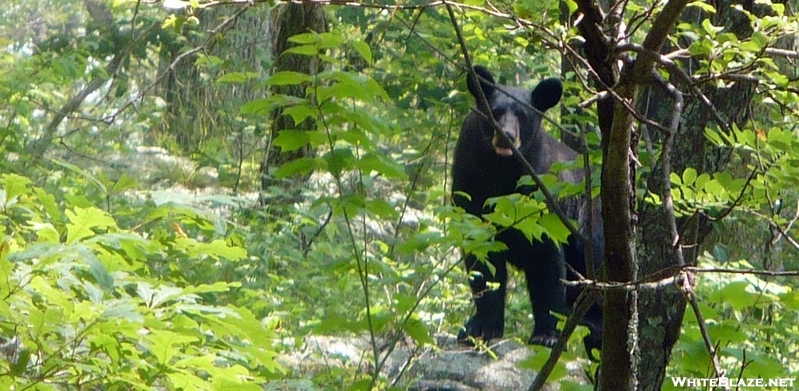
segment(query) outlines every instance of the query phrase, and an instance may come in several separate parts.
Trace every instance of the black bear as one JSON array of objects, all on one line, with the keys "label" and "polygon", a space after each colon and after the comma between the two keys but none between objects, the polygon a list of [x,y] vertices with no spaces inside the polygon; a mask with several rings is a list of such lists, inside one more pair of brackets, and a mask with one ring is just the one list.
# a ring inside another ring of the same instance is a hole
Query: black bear
[{"label": "black bear", "polygon": [[[555,106],[561,98],[563,87],[558,79],[544,79],[532,90],[496,85],[493,77],[487,69],[476,65],[475,72],[481,80],[477,86],[467,75],[469,93],[478,101],[480,89],[486,98],[494,118],[507,139],[496,134],[488,119],[479,109],[473,110],[465,120],[456,146],[452,172],[453,176],[452,193],[454,203],[470,214],[480,216],[491,211],[491,207],[485,204],[488,198],[517,193],[532,194],[536,189],[531,187],[517,187],[517,182],[527,172],[514,156],[508,140],[517,148],[538,174],[547,173],[554,162],[572,161],[578,156],[576,152],[541,129],[542,116],[528,106],[543,112]],[[556,327],[556,319],[549,311],[567,313],[580,290],[569,289],[568,293],[559,278],[576,279],[574,275],[566,272],[565,261],[585,276],[584,250],[578,239],[572,235],[565,246],[559,246],[545,235],[531,243],[521,232],[515,229],[500,230],[496,238],[507,246],[507,251],[489,253],[488,260],[493,266],[494,270],[471,254],[466,255],[466,267],[470,274],[470,287],[475,299],[476,313],[468,321],[458,337],[460,342],[468,342],[470,337],[486,340],[503,336],[507,272],[507,260],[525,273],[534,319],[534,329],[528,343],[552,347],[557,341],[559,333]],[[589,222],[585,198],[573,197],[562,202],[561,206],[568,216],[576,221],[583,232],[590,223],[594,234],[592,238],[594,259],[603,260],[603,240],[598,201],[594,202],[594,221]],[[591,356],[591,348],[599,348],[601,341],[601,309],[595,304],[583,320],[592,332],[584,341]],[[583,180],[583,170],[565,170],[557,174],[559,180],[576,183]],[[498,283],[498,289],[489,289],[489,283]]]}]

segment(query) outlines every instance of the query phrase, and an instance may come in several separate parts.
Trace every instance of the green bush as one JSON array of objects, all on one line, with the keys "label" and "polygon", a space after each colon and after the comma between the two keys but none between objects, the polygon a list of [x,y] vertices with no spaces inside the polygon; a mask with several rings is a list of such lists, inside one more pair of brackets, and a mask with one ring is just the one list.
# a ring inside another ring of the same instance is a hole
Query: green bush
[{"label": "green bush", "polygon": [[[8,174],[0,177],[0,219],[5,229],[0,248],[0,336],[3,346],[0,368],[0,389],[81,389],[101,386],[105,389],[192,389],[201,390],[246,389],[261,390],[258,384],[282,372],[272,348],[273,333],[246,308],[230,304],[209,304],[208,298],[239,288],[240,283],[219,281],[195,282],[183,278],[177,265],[238,261],[246,256],[246,250],[223,237],[201,240],[188,236],[182,228],[213,224],[196,214],[189,215],[173,204],[141,208],[143,223],[128,229],[120,227],[115,216],[94,206],[64,206],[52,195],[23,176]],[[173,273],[159,273],[155,264],[162,264]],[[159,228],[161,224],[172,225],[172,232]]]}]

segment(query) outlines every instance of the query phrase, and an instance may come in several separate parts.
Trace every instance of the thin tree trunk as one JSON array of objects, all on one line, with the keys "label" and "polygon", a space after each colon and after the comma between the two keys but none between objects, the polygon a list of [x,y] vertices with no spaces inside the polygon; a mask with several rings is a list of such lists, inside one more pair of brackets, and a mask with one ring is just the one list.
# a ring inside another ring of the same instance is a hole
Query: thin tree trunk
[{"label": "thin tree trunk", "polygon": [[[32,142],[29,148],[33,162],[44,154],[51,145],[62,122],[69,116],[79,109],[83,102],[93,93],[106,84],[108,80],[113,79],[128,57],[130,49],[128,46],[123,47],[119,46],[117,52],[105,67],[105,72],[96,76],[91,80],[76,94],[54,113],[53,117],[40,138]],[[113,34],[118,29],[108,4],[93,0],[85,0],[84,3],[91,18],[96,23],[108,34]]]},{"label": "thin tree trunk", "polygon": [[[617,101],[609,98],[598,102],[599,125],[602,131],[603,159],[602,197],[606,244],[605,277],[608,282],[630,282],[675,266],[696,263],[699,245],[709,230],[708,222],[698,217],[678,219],[674,223],[681,230],[675,233],[667,222],[674,221],[673,213],[660,205],[642,203],[637,206],[630,204],[635,175],[630,153],[637,151],[638,135],[630,112]],[[669,285],[655,289],[636,292],[610,291],[605,294],[605,328],[599,389],[606,390],[658,390],[662,387],[672,348],[678,340],[686,305],[679,286]],[[729,151],[708,146],[704,135],[705,129],[713,123],[721,121],[723,128],[730,128],[732,124],[744,125],[751,113],[747,109],[754,92],[754,84],[738,82],[726,87],[717,87],[711,82],[699,87],[700,92],[714,105],[715,113],[698,96],[688,95],[678,123],[674,123],[673,141],[667,140],[660,130],[649,129],[650,142],[673,142],[672,149],[681,152],[658,157],[669,161],[656,161],[647,182],[648,191],[666,198],[668,173],[660,172],[666,162],[670,172],[682,173],[689,166],[701,173],[714,173],[726,169],[729,159]],[[609,19],[599,12],[596,1],[578,0],[582,20],[580,27],[581,34],[586,38],[585,55],[593,70],[599,91],[606,86],[614,86],[613,93],[633,107],[648,107],[648,116],[660,124],[667,124],[674,113],[676,95],[669,95],[654,87],[640,95],[639,90],[651,71],[651,60],[639,53],[635,62],[627,64],[617,80],[612,65],[616,60],[606,44],[615,38],[607,34]],[[672,0],[660,12],[642,45],[646,50],[660,52],[660,44],[679,16],[684,21],[698,25],[706,16],[696,7],[681,14],[687,0]],[[716,4],[713,25],[726,27],[742,40],[753,32],[746,17],[732,7],[733,1],[725,0]],[[688,60],[680,66],[686,74],[697,67]],[[674,83],[688,93],[691,87],[676,79]],[[754,12],[752,2],[745,2],[744,8]],[[674,237],[679,237],[680,248],[674,245]]]},{"label": "thin tree trunk", "polygon": [[[677,286],[667,286],[660,289],[639,292],[639,315],[638,327],[640,358],[638,381],[641,390],[660,390],[665,379],[665,370],[670,358],[672,348],[679,338],[685,308],[685,297]],[[729,161],[729,151],[709,146],[705,136],[705,129],[716,121],[710,109],[697,98],[686,100],[679,131],[674,140],[674,150],[681,152],[672,154],[670,161],[671,171],[680,174],[688,167],[695,168],[698,173],[714,173],[726,169]],[[639,262],[640,276],[651,275],[678,263],[671,245],[671,237],[663,222],[668,218],[663,208],[642,202],[639,211],[639,227],[641,234],[638,249],[641,259],[647,262]],[[726,88],[717,88],[711,82],[700,87],[701,92],[711,101],[729,128],[734,123],[743,128],[751,113],[748,109],[756,84],[737,82]],[[695,216],[677,220],[677,226],[682,228],[680,236],[684,262],[689,265],[696,265],[699,246],[709,231],[709,223],[705,219]],[[733,1],[725,0],[715,4],[717,12],[713,18],[713,25],[725,26],[743,40],[752,34],[751,28],[744,16],[732,8]],[[671,99],[656,91],[649,91],[650,96],[649,105],[650,116],[661,122],[672,113],[662,111],[672,105],[663,103]],[[659,175],[651,175],[647,184],[649,192],[663,196],[664,192],[663,180],[669,180]],[[683,14],[682,20],[692,23],[700,23],[707,15],[694,7]],[[683,67],[688,74],[696,67],[686,62]],[[657,161],[655,171],[660,170],[664,162]]]},{"label": "thin tree trunk", "polygon": [[[170,69],[170,65],[190,47],[203,46],[205,53],[228,61],[240,70],[257,71],[261,68],[260,61],[266,57],[264,44],[269,34],[268,16],[270,11],[267,7],[252,7],[241,13],[238,7],[212,7],[199,12],[200,24],[194,27],[186,26],[184,32],[189,41],[187,45],[176,39],[166,45],[162,50],[163,54],[159,73],[168,72],[161,85],[161,93],[167,103],[167,111],[161,131],[171,136],[184,152],[197,151],[210,134],[227,135],[240,131],[240,124],[233,119],[241,104],[256,97],[257,91],[247,85],[237,84],[216,84],[214,78],[208,79],[208,72],[197,66],[193,56],[176,64]],[[228,18],[237,19],[225,33],[210,37],[205,33],[216,28]]]},{"label": "thin tree trunk", "polygon": [[[323,7],[318,4],[305,3],[301,4],[290,3],[279,6],[273,15],[275,29],[272,41],[273,54],[275,59],[274,72],[291,71],[312,74],[319,72],[320,65],[315,57],[287,53],[283,52],[293,45],[287,40],[294,35],[311,32],[327,32],[327,24]],[[279,148],[272,145],[271,141],[277,137],[280,131],[285,129],[302,130],[309,130],[315,128],[315,122],[307,120],[300,124],[294,124],[291,117],[283,115],[282,110],[276,110],[270,116],[271,123],[270,140],[266,147],[260,169],[262,190],[266,190],[275,183],[271,175],[272,171],[278,167],[288,162],[311,155],[313,151],[307,148],[300,148],[289,153],[282,153]],[[274,93],[301,97],[305,96],[305,85],[295,86],[277,86],[273,88]]]}]

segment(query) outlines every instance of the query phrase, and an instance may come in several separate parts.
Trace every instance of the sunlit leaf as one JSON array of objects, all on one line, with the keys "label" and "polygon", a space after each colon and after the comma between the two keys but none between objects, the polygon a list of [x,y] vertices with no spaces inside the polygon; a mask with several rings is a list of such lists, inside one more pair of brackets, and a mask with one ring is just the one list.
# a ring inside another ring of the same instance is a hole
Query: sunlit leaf
[{"label": "sunlit leaf", "polygon": [[113,227],[117,224],[108,214],[101,210],[93,207],[87,208],[76,207],[65,212],[67,217],[70,222],[66,224],[67,230],[67,239],[66,243],[70,244],[85,238],[95,235],[94,228],[106,228]]}]

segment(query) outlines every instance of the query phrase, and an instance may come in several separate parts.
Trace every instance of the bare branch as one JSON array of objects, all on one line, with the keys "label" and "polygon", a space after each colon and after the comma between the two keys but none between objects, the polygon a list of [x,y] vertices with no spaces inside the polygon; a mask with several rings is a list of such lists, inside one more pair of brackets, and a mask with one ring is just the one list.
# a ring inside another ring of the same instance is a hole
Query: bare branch
[{"label": "bare branch", "polygon": [[561,355],[565,351],[567,341],[573,333],[580,321],[588,311],[594,302],[593,297],[586,289],[576,298],[574,309],[566,321],[560,336],[554,347],[552,347],[551,352],[545,364],[538,373],[534,381],[528,389],[530,391],[538,391],[544,388],[547,379],[551,374]]},{"label": "bare branch", "polygon": [[691,273],[743,274],[748,275],[756,275],[774,277],[799,277],[799,271],[775,271],[750,269],[703,268],[691,266],[685,266],[666,269],[632,282],[603,282],[587,279],[577,273],[579,280],[575,281],[562,279],[559,281],[566,286],[578,287],[582,287],[586,289],[598,291],[625,291],[629,292],[647,290],[658,290],[663,288],[663,287],[679,283]]},{"label": "bare branch", "polygon": [[215,42],[217,34],[227,30],[233,27],[235,22],[248,8],[244,7],[227,18],[216,27],[208,32],[208,37],[203,44],[178,55],[168,66],[166,71],[158,77],[151,83],[143,87],[137,95],[131,99],[124,105],[111,114],[102,119],[106,122],[112,122],[121,114],[129,108],[135,107],[136,103],[142,99],[154,88],[164,80],[169,74],[169,72],[174,72],[178,64],[188,57],[204,50]]},{"label": "bare branch", "polygon": [[[65,119],[79,108],[84,101],[94,92],[111,80],[115,78],[117,73],[129,54],[133,46],[139,42],[132,40],[114,55],[104,69],[104,73],[93,78],[75,95],[56,111],[48,126],[44,130],[42,136],[32,142],[29,148],[34,160],[43,154],[56,136],[58,128]],[[95,21],[110,30],[116,28],[111,13],[106,4],[86,0],[86,6],[89,14]],[[154,22],[141,36],[145,36],[159,24]]]},{"label": "bare branch", "polygon": [[683,93],[666,80],[661,77],[655,70],[652,70],[653,78],[660,81],[661,84],[674,101],[674,105],[671,113],[672,116],[664,138],[663,147],[661,154],[661,181],[663,185],[663,206],[671,241],[671,246],[679,266],[684,266],[685,262],[680,244],[680,236],[678,232],[671,192],[671,154],[674,138],[676,137],[679,127],[684,105]]},{"label": "bare branch", "polygon": [[[716,377],[719,378],[724,376],[725,372],[720,363],[717,354],[716,348],[713,344],[708,332],[704,317],[703,316],[699,307],[697,300],[690,282],[687,279],[682,281],[681,289],[683,293],[690,305],[696,317],[698,326],[700,330],[706,348],[712,361]],[[728,390],[729,388],[725,386],[724,389]]]},{"label": "bare branch", "polygon": [[684,266],[682,270],[699,273],[713,273],[736,274],[743,274],[758,275],[776,277],[780,276],[785,277],[799,277],[799,271],[775,271],[751,269],[736,269],[714,268],[703,268],[691,266]]},{"label": "bare branch", "polygon": [[764,54],[771,56],[780,57],[799,59],[799,51],[797,51],[775,48],[764,48]]}]

